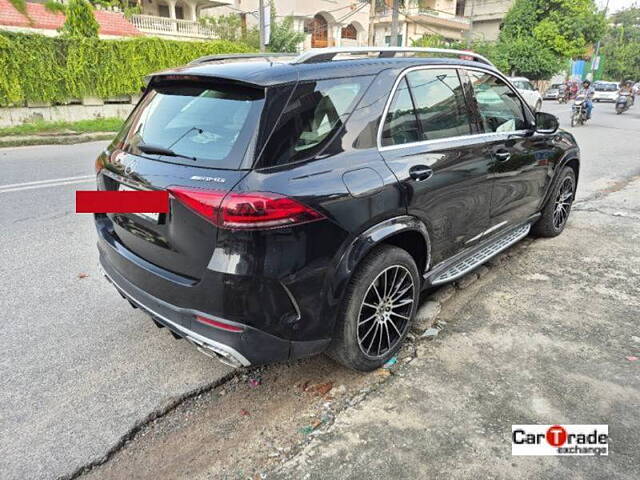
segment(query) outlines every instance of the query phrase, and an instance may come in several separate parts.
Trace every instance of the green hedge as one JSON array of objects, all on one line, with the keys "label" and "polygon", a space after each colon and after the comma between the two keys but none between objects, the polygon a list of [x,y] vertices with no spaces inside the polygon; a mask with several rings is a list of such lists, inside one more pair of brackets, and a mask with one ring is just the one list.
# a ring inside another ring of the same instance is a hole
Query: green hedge
[{"label": "green hedge", "polygon": [[72,98],[95,96],[103,98],[120,95],[134,94],[139,92],[144,76],[152,72],[185,64],[198,57],[211,54],[249,52],[250,48],[244,44],[225,41],[191,42],[176,41],[147,37],[124,40],[68,39],[31,34],[0,32],[0,106],[21,105],[27,101],[60,103]]}]

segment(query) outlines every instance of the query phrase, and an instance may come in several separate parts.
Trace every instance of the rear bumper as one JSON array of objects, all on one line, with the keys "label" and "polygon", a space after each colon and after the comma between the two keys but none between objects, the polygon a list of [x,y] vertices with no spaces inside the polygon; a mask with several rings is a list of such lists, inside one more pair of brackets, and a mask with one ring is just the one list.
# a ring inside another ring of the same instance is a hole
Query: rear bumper
[{"label": "rear bumper", "polygon": [[149,315],[154,321],[168,328],[178,336],[184,338],[192,343],[203,353],[216,357],[230,366],[237,367],[287,360],[289,358],[291,342],[251,327],[245,327],[244,331],[239,333],[225,331],[204,325],[192,327],[191,322],[196,323],[194,316],[202,312],[175,306],[156,298],[132,284],[111,267],[101,255],[100,264],[104,275],[109,282],[113,284],[117,291],[135,307],[139,308]]},{"label": "rear bumper", "polygon": [[[282,310],[278,305],[285,304],[285,315],[292,307],[291,301],[284,291],[276,296],[264,285],[249,297],[246,290],[230,289],[229,285],[236,280],[238,276],[228,275],[220,279],[216,276],[189,286],[180,278],[167,278],[167,272],[157,273],[158,268],[145,262],[126,250],[123,246],[113,242],[113,238],[98,223],[98,246],[101,269],[106,278],[131,305],[144,311],[160,326],[168,327],[177,337],[187,339],[203,353],[216,357],[226,364],[236,367],[284,361],[308,356],[323,352],[330,342],[329,338],[316,339],[312,337],[293,339],[280,336],[274,332],[265,331],[261,326],[275,327],[264,320],[264,315],[272,310]],[[242,327],[242,332],[231,332],[196,320],[197,315]],[[238,305],[255,304],[255,308],[243,310],[244,315],[237,315]],[[235,313],[229,317],[214,307],[220,305]],[[216,304],[212,299],[220,299],[222,303]],[[291,316],[281,315],[286,320]]]}]

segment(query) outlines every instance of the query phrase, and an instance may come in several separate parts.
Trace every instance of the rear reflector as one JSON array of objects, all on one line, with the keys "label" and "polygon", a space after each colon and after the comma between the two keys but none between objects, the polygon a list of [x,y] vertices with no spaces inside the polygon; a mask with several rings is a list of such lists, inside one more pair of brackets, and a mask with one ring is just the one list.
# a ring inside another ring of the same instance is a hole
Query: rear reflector
[{"label": "rear reflector", "polygon": [[195,317],[197,321],[226,331],[237,333],[242,332],[244,329],[240,327],[207,317],[196,315]]},{"label": "rear reflector", "polygon": [[296,225],[324,219],[323,215],[293,199],[277,194],[260,192],[254,193],[231,193],[179,187],[169,187],[169,192],[178,200],[191,209],[219,227],[228,229],[243,230],[269,229]]}]

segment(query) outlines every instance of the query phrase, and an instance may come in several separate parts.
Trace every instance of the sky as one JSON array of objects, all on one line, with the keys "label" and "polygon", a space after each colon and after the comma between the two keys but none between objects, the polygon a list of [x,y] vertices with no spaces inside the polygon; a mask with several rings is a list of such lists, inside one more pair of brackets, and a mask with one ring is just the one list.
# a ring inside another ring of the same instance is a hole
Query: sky
[{"label": "sky", "polygon": [[[609,12],[612,13],[619,10],[629,7],[636,3],[640,6],[640,0],[609,0]],[[599,7],[603,8],[607,5],[607,0],[596,0]]]}]

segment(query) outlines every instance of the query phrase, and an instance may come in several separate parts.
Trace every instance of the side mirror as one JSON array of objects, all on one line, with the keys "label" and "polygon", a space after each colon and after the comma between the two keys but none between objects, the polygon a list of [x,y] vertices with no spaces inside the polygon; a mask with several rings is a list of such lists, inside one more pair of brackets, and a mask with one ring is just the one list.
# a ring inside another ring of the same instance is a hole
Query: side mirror
[{"label": "side mirror", "polygon": [[556,132],[559,128],[559,122],[556,116],[545,112],[536,112],[535,117],[535,126],[536,132],[544,134],[552,134]]}]

